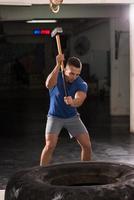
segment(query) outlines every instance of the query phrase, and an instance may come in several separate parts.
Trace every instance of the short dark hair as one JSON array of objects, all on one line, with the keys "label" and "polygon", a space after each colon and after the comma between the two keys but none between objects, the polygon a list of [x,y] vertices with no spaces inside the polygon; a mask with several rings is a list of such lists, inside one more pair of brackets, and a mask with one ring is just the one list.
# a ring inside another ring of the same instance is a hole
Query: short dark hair
[{"label": "short dark hair", "polygon": [[77,68],[82,68],[82,64],[79,58],[72,56],[74,57],[71,57],[68,59],[66,64],[68,65],[72,65]]}]

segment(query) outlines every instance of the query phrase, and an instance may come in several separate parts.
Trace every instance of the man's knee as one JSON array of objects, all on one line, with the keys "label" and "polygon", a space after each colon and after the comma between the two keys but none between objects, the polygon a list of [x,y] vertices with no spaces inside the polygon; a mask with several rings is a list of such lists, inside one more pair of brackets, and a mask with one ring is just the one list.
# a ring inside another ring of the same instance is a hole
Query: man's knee
[{"label": "man's knee", "polygon": [[81,145],[83,149],[87,151],[91,150],[91,146],[90,142],[86,143],[88,142],[84,143]]},{"label": "man's knee", "polygon": [[83,140],[81,144],[81,147],[86,151],[90,151],[91,149],[91,145],[90,138]]},{"label": "man's knee", "polygon": [[78,142],[82,148],[86,150],[90,150],[91,148],[91,143],[89,135],[85,134],[81,135],[80,135],[79,139],[78,137],[77,140]]}]

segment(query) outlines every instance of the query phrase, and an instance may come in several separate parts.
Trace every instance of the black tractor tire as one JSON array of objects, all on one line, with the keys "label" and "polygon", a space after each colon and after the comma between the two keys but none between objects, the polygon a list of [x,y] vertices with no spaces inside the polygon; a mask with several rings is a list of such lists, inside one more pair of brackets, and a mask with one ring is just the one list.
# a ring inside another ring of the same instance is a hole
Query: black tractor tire
[{"label": "black tractor tire", "polygon": [[109,162],[69,162],[71,163],[56,164],[50,165],[43,167],[38,166],[16,172],[9,180],[5,192],[5,200],[134,200],[134,166],[129,164]]}]

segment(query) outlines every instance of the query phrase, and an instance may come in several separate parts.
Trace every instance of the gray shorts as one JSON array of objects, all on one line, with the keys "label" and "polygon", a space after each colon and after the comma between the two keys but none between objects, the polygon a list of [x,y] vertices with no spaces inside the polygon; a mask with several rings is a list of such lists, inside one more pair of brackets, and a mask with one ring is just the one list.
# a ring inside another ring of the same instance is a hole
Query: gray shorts
[{"label": "gray shorts", "polygon": [[69,133],[70,137],[75,137],[80,134],[83,134],[88,133],[88,132],[85,126],[79,116],[77,116],[70,118],[65,119],[51,116],[48,116],[47,120],[46,129],[46,134],[55,134],[59,135],[60,132],[62,128],[63,128],[67,129],[68,133]]}]

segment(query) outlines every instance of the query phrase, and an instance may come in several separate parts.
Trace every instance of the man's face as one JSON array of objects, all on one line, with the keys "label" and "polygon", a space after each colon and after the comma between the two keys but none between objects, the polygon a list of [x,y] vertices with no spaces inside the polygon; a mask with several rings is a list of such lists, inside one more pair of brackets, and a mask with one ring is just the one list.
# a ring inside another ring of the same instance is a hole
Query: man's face
[{"label": "man's face", "polygon": [[81,72],[81,68],[76,68],[75,66],[71,65],[67,65],[64,70],[65,77],[66,81],[71,82],[72,82],[79,76]]}]

